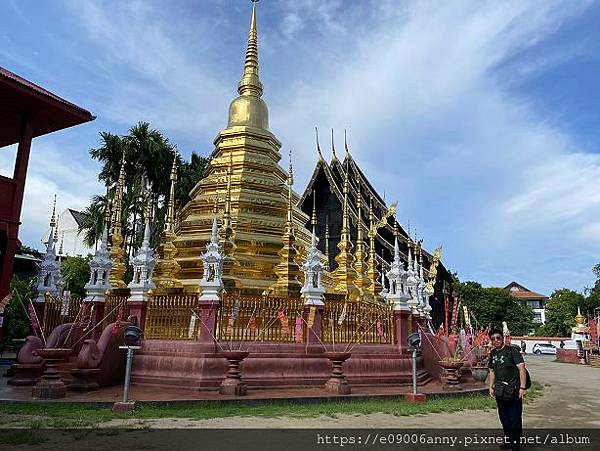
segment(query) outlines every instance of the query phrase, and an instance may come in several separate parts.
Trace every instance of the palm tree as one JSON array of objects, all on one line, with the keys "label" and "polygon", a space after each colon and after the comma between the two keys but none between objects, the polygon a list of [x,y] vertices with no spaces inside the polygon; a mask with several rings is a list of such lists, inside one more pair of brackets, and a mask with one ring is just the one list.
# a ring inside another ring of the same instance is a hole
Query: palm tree
[{"label": "palm tree", "polygon": [[104,226],[104,218],[108,197],[96,195],[92,199],[91,204],[84,210],[82,220],[79,225],[78,228],[79,233],[83,233],[84,243],[89,247],[94,247],[94,250],[97,250],[97,243],[101,240]]}]

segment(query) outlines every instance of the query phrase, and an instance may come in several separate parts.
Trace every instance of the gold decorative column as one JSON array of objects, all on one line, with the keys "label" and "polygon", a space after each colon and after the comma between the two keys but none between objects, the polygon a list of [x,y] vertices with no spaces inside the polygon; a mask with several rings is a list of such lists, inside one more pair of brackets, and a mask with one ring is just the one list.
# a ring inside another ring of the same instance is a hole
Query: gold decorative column
[{"label": "gold decorative column", "polygon": [[181,287],[181,282],[176,278],[180,268],[175,258],[177,250],[173,242],[175,238],[175,186],[177,179],[177,156],[175,153],[173,161],[170,177],[171,182],[170,191],[165,219],[164,228],[161,237],[160,244],[157,249],[158,259],[154,272],[153,279],[158,289],[175,288]]},{"label": "gold decorative column", "polygon": [[358,187],[356,204],[357,206],[357,240],[355,254],[354,269],[356,270],[357,276],[355,283],[361,292],[366,293],[369,286],[370,282],[366,274],[367,270],[367,265],[365,261],[366,256],[366,244],[364,240],[362,218],[362,198],[360,185],[359,181]]},{"label": "gold decorative column", "polygon": [[369,204],[369,230],[368,234],[369,240],[369,253],[367,275],[370,282],[367,291],[374,297],[380,293],[382,287],[379,280],[379,274],[377,270],[375,240],[376,233],[373,209],[372,208],[372,198]]},{"label": "gold decorative column", "polygon": [[113,211],[111,227],[110,242],[110,248],[109,255],[112,262],[112,267],[109,280],[112,288],[126,288],[124,277],[126,270],[124,259],[124,255],[122,229],[122,199],[125,180],[125,157],[123,157],[117,184],[113,198]]},{"label": "gold decorative column", "polygon": [[346,167],[343,190],[344,197],[343,204],[343,211],[341,235],[338,245],[339,252],[335,259],[339,266],[333,271],[332,275],[336,282],[335,290],[339,293],[347,296],[348,300],[353,301],[359,300],[362,294],[355,282],[357,274],[353,266],[354,258],[351,251],[352,247],[349,230],[348,205],[349,179],[348,181],[348,169]]},{"label": "gold decorative column", "polygon": [[283,296],[292,297],[299,297],[302,286],[298,278],[300,274],[300,269],[295,260],[298,253],[294,245],[296,240],[293,227],[293,200],[292,196],[293,172],[291,156],[291,151],[287,181],[288,191],[287,219],[282,240],[283,246],[279,252],[280,262],[274,269],[275,274],[278,276],[278,280],[271,288],[274,296],[283,297]]}]

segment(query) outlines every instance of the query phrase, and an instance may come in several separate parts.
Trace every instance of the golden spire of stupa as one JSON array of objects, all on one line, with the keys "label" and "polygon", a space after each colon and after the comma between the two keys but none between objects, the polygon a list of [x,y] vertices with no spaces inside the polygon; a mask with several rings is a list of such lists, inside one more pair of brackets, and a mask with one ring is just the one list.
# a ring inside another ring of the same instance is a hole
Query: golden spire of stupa
[{"label": "golden spire of stupa", "polygon": [[362,215],[362,199],[360,183],[359,181],[356,200],[358,220],[357,221],[357,240],[355,254],[354,270],[355,268],[357,275],[355,283],[362,292],[366,291],[370,284],[370,282],[366,274],[367,269],[365,261],[366,256],[366,252],[363,232]]},{"label": "golden spire of stupa", "polygon": [[295,296],[299,295],[302,285],[298,278],[300,274],[300,268],[295,259],[298,252],[294,245],[296,239],[293,228],[293,190],[292,192],[293,178],[292,153],[290,150],[289,156],[290,160],[289,165],[287,181],[288,189],[288,199],[285,230],[282,240],[283,244],[281,249],[278,253],[280,257],[280,263],[273,269],[278,278],[277,282],[271,287],[275,296]]},{"label": "golden spire of stupa", "polygon": [[253,0],[252,13],[242,78],[238,84],[238,90],[239,96],[231,103],[229,113],[229,127],[236,126],[251,126],[262,129],[268,130],[268,110],[264,101],[260,98],[263,92],[263,87],[259,77],[258,40],[256,13],[256,6],[257,0]]},{"label": "golden spire of stupa", "polygon": [[376,261],[375,238],[376,232],[374,229],[374,215],[372,205],[372,198],[370,198],[369,207],[369,254],[367,276],[370,282],[369,286],[367,290],[373,297],[381,291],[381,286],[377,269]]},{"label": "golden spire of stupa", "polygon": [[122,203],[123,191],[125,183],[125,155],[123,154],[118,180],[113,199],[113,215],[112,219],[110,240],[111,244],[109,255],[113,265],[109,276],[110,283],[113,288],[126,288],[124,277],[126,270],[124,259],[122,228]]},{"label": "golden spire of stupa", "polygon": [[175,187],[177,179],[177,154],[174,152],[170,178],[170,192],[167,205],[164,227],[161,237],[161,242],[157,249],[158,259],[156,266],[154,270],[153,279],[158,289],[173,288],[180,287],[181,284],[177,277],[180,267],[175,258],[177,250],[173,242],[175,238]]},{"label": "golden spire of stupa", "polygon": [[256,5],[257,1],[253,1],[251,21],[248,38],[247,48],[245,57],[244,70],[242,78],[238,84],[238,93],[241,95],[254,95],[260,97],[263,92],[263,86],[259,79],[258,43],[258,39],[256,23]]},{"label": "golden spire of stupa", "polygon": [[355,284],[357,274],[353,266],[354,258],[352,254],[352,244],[350,239],[348,209],[348,195],[349,191],[348,168],[347,166],[344,175],[343,196],[344,194],[341,236],[338,245],[339,252],[335,259],[339,266],[333,271],[332,275],[336,282],[335,290],[339,293],[346,295],[349,300],[356,300],[361,296],[361,292]]}]

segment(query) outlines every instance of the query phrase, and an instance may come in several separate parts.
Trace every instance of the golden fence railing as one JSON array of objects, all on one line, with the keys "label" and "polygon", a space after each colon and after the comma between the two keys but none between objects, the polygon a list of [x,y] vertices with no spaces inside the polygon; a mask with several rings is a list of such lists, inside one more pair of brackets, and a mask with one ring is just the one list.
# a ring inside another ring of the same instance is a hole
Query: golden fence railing
[{"label": "golden fence railing", "polygon": [[48,295],[45,296],[42,324],[44,332],[47,336],[51,333],[53,329],[62,324],[72,322],[76,319],[81,305],[82,299],[75,295],[61,297]]},{"label": "golden fence railing", "polygon": [[102,330],[112,322],[116,321],[120,311],[122,310],[122,315],[121,320],[126,321],[129,315],[129,308],[127,303],[129,296],[124,294],[115,294],[111,293],[105,296],[104,307],[104,318],[101,325]]},{"label": "golden fence railing", "polygon": [[322,342],[327,343],[365,343],[370,344],[393,343],[394,337],[394,327],[393,306],[364,301],[352,302],[346,302],[342,300],[333,300],[325,302],[322,320]]},{"label": "golden fence railing", "polygon": [[[218,313],[216,336],[218,340],[227,341],[231,340],[236,341],[256,341],[293,342],[295,338],[295,328],[296,318],[303,314],[304,307],[302,298],[278,298],[254,296],[225,296]],[[238,315],[232,325],[230,321],[237,301],[239,308]],[[287,320],[287,331],[285,324]],[[250,320],[254,315],[254,320]]]},{"label": "golden fence railing", "polygon": [[198,303],[198,295],[153,295],[148,298],[145,324],[144,329],[144,338],[150,339],[196,340],[200,327],[200,320],[192,315],[192,311],[198,311],[197,307]]}]

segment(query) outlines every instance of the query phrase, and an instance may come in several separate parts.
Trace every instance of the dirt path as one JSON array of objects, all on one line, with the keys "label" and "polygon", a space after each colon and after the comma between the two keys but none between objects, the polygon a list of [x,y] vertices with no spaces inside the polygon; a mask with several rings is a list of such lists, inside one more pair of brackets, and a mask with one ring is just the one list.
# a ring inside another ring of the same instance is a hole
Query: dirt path
[{"label": "dirt path", "polygon": [[[578,365],[555,363],[551,357],[526,356],[526,362],[534,380],[551,385],[545,387],[543,395],[525,406],[524,411],[524,428],[551,428],[558,427],[567,428],[600,427],[600,398],[597,391],[600,370]],[[167,418],[144,420],[114,420],[102,424],[103,428],[127,425],[135,427],[143,426],[154,428],[386,428],[435,427],[440,428],[461,427],[498,428],[497,412],[493,411],[467,411],[451,413],[439,413],[402,417],[379,413],[364,415],[339,415],[335,417],[321,416],[313,418],[297,418],[277,417],[273,418],[251,417],[234,417],[199,420]]]}]

